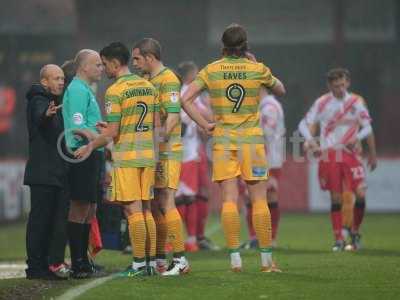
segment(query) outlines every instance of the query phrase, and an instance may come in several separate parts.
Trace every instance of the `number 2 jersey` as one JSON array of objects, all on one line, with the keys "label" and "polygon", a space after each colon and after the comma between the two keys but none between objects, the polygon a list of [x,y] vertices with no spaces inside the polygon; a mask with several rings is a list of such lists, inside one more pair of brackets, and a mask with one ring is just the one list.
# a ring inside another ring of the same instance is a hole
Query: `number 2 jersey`
[{"label": "number 2 jersey", "polygon": [[264,144],[263,130],[261,129],[260,122],[259,104],[260,100],[260,87],[263,85],[268,88],[272,88],[275,84],[276,80],[268,68],[264,64],[251,61],[245,58],[235,57],[225,57],[208,65],[200,71],[195,81],[200,88],[208,90],[210,97],[211,105],[214,115],[216,123],[216,127],[213,133],[213,150],[238,150],[242,144]]},{"label": "number 2 jersey", "polygon": [[154,112],[159,110],[158,95],[153,85],[145,79],[133,74],[129,74],[120,77],[108,88],[105,95],[106,119],[107,122],[120,122],[119,135],[114,139],[113,158],[113,165],[118,168],[133,167],[155,167],[154,141],[153,137],[154,123]]}]

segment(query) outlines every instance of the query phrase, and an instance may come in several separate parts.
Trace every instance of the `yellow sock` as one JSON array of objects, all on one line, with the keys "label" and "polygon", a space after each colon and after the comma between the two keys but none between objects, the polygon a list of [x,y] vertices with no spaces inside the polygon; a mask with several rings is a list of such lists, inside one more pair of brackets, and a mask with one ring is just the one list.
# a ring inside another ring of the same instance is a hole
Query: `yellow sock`
[{"label": "yellow sock", "polygon": [[227,245],[230,251],[234,251],[238,250],[240,242],[239,235],[240,237],[240,219],[237,207],[237,204],[233,202],[225,201],[222,207],[221,217],[222,225]]},{"label": "yellow sock", "polygon": [[183,223],[180,215],[177,209],[175,208],[166,212],[165,217],[167,223],[168,231],[168,237],[173,247],[174,255],[174,257],[180,257],[185,254],[184,253],[184,242]]},{"label": "yellow sock", "polygon": [[271,216],[268,207],[266,199],[255,200],[252,204],[252,220],[255,232],[259,243],[259,247],[262,251],[265,249],[271,248],[272,235],[271,222]]},{"label": "yellow sock", "polygon": [[156,227],[156,257],[160,259],[164,259],[166,258],[165,247],[167,239],[167,225],[165,217],[162,213],[158,211],[153,216],[155,221]]},{"label": "yellow sock", "polygon": [[136,212],[128,217],[128,225],[132,250],[133,257],[135,262],[145,262],[145,251],[146,231],[146,227],[143,214],[142,212]]},{"label": "yellow sock", "polygon": [[342,218],[343,226],[348,228],[352,228],[353,218],[353,209],[354,205],[353,194],[352,192],[347,191],[342,193]]},{"label": "yellow sock", "polygon": [[146,248],[146,255],[150,260],[154,260],[156,255],[156,225],[152,214],[151,211],[146,211],[144,214],[145,223],[147,231]]}]

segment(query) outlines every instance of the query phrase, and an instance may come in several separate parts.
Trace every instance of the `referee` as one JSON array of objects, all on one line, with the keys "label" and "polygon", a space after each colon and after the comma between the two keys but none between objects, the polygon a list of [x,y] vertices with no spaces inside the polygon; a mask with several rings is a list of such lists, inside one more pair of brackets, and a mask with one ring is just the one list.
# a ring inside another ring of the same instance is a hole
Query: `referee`
[{"label": "referee", "polygon": [[[91,155],[81,160],[68,159],[70,163],[68,174],[68,179],[70,187],[70,197],[71,201],[67,227],[70,247],[72,266],[72,277],[79,279],[98,275],[90,263],[87,254],[91,219],[96,215],[96,205],[99,195],[99,185],[102,157],[102,149],[97,151],[93,151]],[[66,141],[68,149],[71,153],[92,139],[97,136],[96,123],[101,121],[101,114],[99,106],[91,86],[101,80],[103,69],[103,65],[99,55],[95,50],[83,49],[77,53],[74,62],[76,69],[76,75],[71,82],[65,92],[63,100],[63,113]]]}]

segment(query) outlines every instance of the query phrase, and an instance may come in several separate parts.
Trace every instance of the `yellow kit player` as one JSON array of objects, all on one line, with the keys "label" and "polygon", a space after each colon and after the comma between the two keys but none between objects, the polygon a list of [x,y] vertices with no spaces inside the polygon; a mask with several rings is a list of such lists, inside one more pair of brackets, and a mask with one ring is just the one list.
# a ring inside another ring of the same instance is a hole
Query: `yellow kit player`
[{"label": "yellow kit player", "polygon": [[[132,277],[142,275],[155,275],[156,230],[155,223],[150,208],[150,201],[153,197],[154,191],[155,155],[153,138],[154,121],[158,107],[158,99],[157,92],[150,82],[136,75],[130,73],[128,66],[130,55],[129,51],[123,44],[116,42],[104,48],[100,53],[101,58],[105,66],[105,71],[108,77],[116,80],[107,90],[105,97],[105,105],[107,125],[103,125],[102,133],[87,145],[77,150],[75,154],[78,157],[84,157],[94,149],[106,145],[111,139],[115,142],[112,152],[113,168],[110,200],[122,205],[127,219],[133,255],[133,262],[131,267],[121,273],[121,276]],[[146,245],[150,261],[146,267]]]},{"label": "yellow kit player", "polygon": [[[231,267],[234,272],[242,271],[242,263],[239,251],[240,220],[237,206],[238,194],[237,180],[239,175],[246,182],[253,208],[252,218],[261,253],[262,272],[279,272],[272,259],[271,230],[271,219],[266,199],[266,182],[268,175],[268,170],[264,147],[263,132],[260,126],[259,108],[260,96],[260,89],[263,85],[278,97],[286,93],[283,84],[276,78],[264,64],[251,61],[246,58],[247,46],[247,33],[241,25],[231,24],[224,32],[222,37],[223,49],[223,58],[208,65],[199,73],[197,78],[189,87],[182,97],[183,108],[192,119],[213,136],[213,180],[218,183],[222,191],[223,204],[221,220],[227,244],[230,251]],[[208,123],[193,106],[193,100],[203,90],[207,90],[210,95],[212,108],[215,118],[215,124]]]},{"label": "yellow kit player", "polygon": [[[177,275],[189,272],[189,265],[184,252],[184,246],[183,225],[181,217],[175,205],[175,193],[178,187],[180,175],[182,151],[180,109],[180,91],[181,85],[179,80],[175,74],[168,68],[164,66],[161,60],[161,46],[156,40],[149,38],[145,38],[133,46],[132,55],[134,66],[149,76],[149,80],[155,87],[159,93],[161,128],[163,130],[159,146],[159,160],[157,164],[155,183],[156,192],[155,196],[156,202],[152,203],[153,215],[155,219],[157,230],[157,270],[164,275]],[[173,248],[173,260],[168,268],[165,252],[165,247],[168,236]]]}]

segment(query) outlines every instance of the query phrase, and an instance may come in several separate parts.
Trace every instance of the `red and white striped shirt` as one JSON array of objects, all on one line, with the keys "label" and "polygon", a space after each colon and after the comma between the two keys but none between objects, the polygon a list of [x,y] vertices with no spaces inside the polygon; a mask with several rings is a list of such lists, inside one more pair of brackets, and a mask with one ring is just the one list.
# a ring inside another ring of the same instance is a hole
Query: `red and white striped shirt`
[{"label": "red and white striped shirt", "polygon": [[371,122],[368,110],[360,96],[352,93],[346,93],[344,99],[338,99],[334,97],[332,93],[327,93],[318,98],[305,116],[305,121],[307,125],[319,124],[320,128],[320,144],[322,150],[330,148],[340,148],[355,140],[361,127],[369,126]]},{"label": "red and white striped shirt", "polygon": [[[201,143],[200,136],[199,136],[197,124],[189,117],[183,109],[182,109],[180,114],[182,122],[186,125],[185,133],[182,138],[183,148],[183,157],[182,162],[192,161],[200,159],[199,152],[199,147]],[[199,111],[206,111],[207,109],[206,105],[203,103],[205,95],[203,93],[194,100],[194,104]],[[182,96],[189,86],[184,84],[181,90],[181,94]]]},{"label": "red and white striped shirt", "polygon": [[270,95],[266,95],[260,102],[261,126],[264,132],[264,136],[266,143],[267,155],[268,163],[270,168],[281,168],[283,163],[285,152],[284,154],[285,149],[284,145],[285,141],[284,137],[285,133],[284,114],[283,109],[280,103],[274,96]]}]

